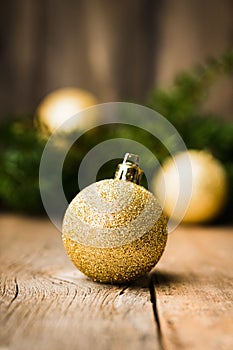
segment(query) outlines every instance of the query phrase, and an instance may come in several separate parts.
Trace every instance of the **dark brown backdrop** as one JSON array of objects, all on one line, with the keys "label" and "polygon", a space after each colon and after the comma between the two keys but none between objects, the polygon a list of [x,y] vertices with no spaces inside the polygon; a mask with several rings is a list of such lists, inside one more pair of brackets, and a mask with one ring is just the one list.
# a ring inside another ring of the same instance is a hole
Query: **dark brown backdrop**
[{"label": "dark brown backdrop", "polygon": [[[233,0],[128,0],[122,1],[90,0],[9,0],[1,1],[0,24],[0,118],[9,113],[30,113],[34,111],[40,99],[47,93],[55,88],[72,85],[88,89],[97,95],[101,101],[126,100],[142,102],[153,86],[168,87],[177,71],[188,68],[209,56],[216,56],[232,46],[233,32]],[[210,107],[224,112],[229,115],[233,114],[232,97],[232,86],[230,81],[222,81],[213,95]]]}]

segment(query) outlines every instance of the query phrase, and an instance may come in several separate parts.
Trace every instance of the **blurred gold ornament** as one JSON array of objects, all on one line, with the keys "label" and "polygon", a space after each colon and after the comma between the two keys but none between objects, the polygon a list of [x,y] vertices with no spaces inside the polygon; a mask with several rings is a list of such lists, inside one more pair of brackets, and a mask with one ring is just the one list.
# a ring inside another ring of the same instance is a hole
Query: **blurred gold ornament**
[{"label": "blurred gold ornament", "polygon": [[[96,114],[89,112],[88,119],[80,113],[84,109],[90,107],[99,103],[97,98],[89,92],[82,89],[71,87],[64,88],[58,89],[48,94],[41,102],[38,107],[36,111],[36,123],[39,128],[43,134],[50,134],[56,129],[62,125],[62,131],[69,132],[77,129],[81,130],[92,126],[93,119],[96,119]],[[78,113],[79,113],[76,118],[70,118]]]},{"label": "blurred gold ornament", "polygon": [[[186,223],[196,223],[207,222],[217,217],[220,213],[226,203],[227,197],[227,192],[228,188],[226,171],[220,162],[216,159],[207,151],[189,150],[188,153],[192,169],[192,191],[190,201],[182,221]],[[163,168],[154,179],[153,184],[153,190],[163,207],[166,214],[173,219],[177,220],[179,219],[176,215],[176,211],[173,212],[176,205],[180,206],[177,202],[179,194],[179,186],[184,186],[185,179],[188,175],[186,171],[187,152],[182,152],[175,156],[174,159],[170,158],[164,163]],[[177,166],[183,174],[182,178],[183,184],[179,182],[179,176],[177,170]],[[183,198],[179,198],[180,203]]]},{"label": "blurred gold ornament", "polygon": [[119,165],[114,179],[103,180],[86,187],[73,199],[66,212],[63,223],[63,240],[65,248],[70,258],[77,268],[96,281],[108,283],[121,283],[135,279],[151,270],[161,257],[167,241],[167,221],[154,195],[138,184],[143,171],[138,166],[138,162],[134,162],[135,156],[127,153],[123,162]]}]

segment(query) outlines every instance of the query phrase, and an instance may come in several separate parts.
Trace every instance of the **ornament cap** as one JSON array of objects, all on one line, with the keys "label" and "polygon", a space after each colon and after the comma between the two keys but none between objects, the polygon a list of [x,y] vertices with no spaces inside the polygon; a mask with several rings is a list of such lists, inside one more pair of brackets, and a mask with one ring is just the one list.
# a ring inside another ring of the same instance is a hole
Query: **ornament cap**
[{"label": "ornament cap", "polygon": [[124,157],[123,163],[119,164],[118,165],[115,174],[115,179],[123,180],[126,181],[130,181],[139,185],[143,174],[143,170],[139,167],[139,156],[134,154],[128,153],[126,153]]}]

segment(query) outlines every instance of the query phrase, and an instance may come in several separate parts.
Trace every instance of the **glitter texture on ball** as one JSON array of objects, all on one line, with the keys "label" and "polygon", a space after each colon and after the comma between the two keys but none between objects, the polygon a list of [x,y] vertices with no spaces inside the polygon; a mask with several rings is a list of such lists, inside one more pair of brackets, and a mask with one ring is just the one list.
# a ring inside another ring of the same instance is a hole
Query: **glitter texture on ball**
[{"label": "glitter texture on ball", "polygon": [[167,237],[167,221],[155,196],[143,187],[133,182],[120,180],[114,179],[102,180],[87,187],[78,194],[70,204],[66,212],[63,222],[63,242],[68,255],[77,268],[95,281],[109,283],[122,283],[133,280],[143,275],[151,270],[159,260],[165,248]]}]

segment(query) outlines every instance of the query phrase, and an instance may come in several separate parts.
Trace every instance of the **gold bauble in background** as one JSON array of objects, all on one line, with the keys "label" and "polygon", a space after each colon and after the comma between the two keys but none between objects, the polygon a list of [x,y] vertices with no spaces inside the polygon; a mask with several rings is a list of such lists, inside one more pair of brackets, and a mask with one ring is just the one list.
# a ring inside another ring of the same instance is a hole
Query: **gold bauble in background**
[{"label": "gold bauble in background", "polygon": [[[192,170],[192,194],[185,214],[182,221],[186,223],[196,223],[207,222],[217,217],[220,213],[226,203],[228,186],[227,185],[227,177],[226,172],[222,164],[207,151],[189,150],[188,153],[190,159]],[[179,218],[174,215],[173,211],[176,205],[179,193],[179,186],[183,186],[179,182],[179,177],[176,166],[182,171],[182,167],[184,177],[181,181],[185,181],[186,174],[185,170],[187,158],[187,152],[182,152],[174,157],[174,161],[171,157],[165,162],[162,169],[155,178],[153,182],[153,190],[163,207],[165,213],[173,219],[178,220]],[[182,201],[182,198],[178,200]]]},{"label": "gold bauble in background", "polygon": [[[64,88],[58,89],[48,94],[41,102],[38,107],[36,111],[36,123],[40,130],[45,134],[50,134],[51,133],[65,122],[71,117],[75,115],[84,109],[90,107],[99,103],[98,99],[91,93],[82,89],[71,87]],[[76,129],[84,129],[92,125],[93,120],[97,116],[90,112],[87,119],[86,114],[84,118],[81,113],[74,119],[70,120],[70,122],[63,125],[62,130],[68,132],[72,131]]]},{"label": "gold bauble in background", "polygon": [[164,250],[167,240],[166,219],[157,200],[154,195],[141,186],[131,182],[115,179],[109,179],[100,181],[89,186],[84,189],[73,199],[66,212],[63,223],[63,240],[65,248],[70,258],[79,270],[96,281],[108,283],[121,283],[133,280],[151,270],[160,258]]}]

